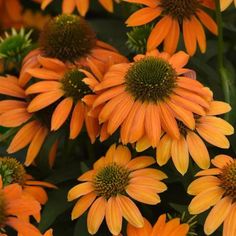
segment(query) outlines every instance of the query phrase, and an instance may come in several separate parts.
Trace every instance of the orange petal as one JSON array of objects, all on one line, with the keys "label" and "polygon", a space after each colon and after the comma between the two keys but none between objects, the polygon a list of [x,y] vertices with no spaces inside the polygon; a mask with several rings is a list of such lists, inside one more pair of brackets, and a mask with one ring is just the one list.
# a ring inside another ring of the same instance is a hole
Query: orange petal
[{"label": "orange petal", "polygon": [[192,18],[192,21],[194,25],[194,30],[198,44],[200,49],[202,53],[205,53],[206,49],[206,38],[205,33],[203,27],[199,21],[194,15]]},{"label": "orange petal", "polygon": [[197,12],[196,13],[199,18],[204,26],[210,31],[214,34],[216,35],[218,34],[218,30],[217,25],[213,19],[204,11],[199,8]]},{"label": "orange petal", "polygon": [[163,103],[159,103],[160,113],[161,124],[164,131],[166,131],[172,138],[176,138],[178,139],[180,135],[178,126],[173,114],[169,107],[165,104]]},{"label": "orange petal", "polygon": [[119,205],[122,212],[122,214],[127,221],[134,226],[140,228],[144,226],[144,221],[142,216],[139,210],[135,204],[127,197],[122,195],[119,195],[115,198],[117,198],[117,202]]},{"label": "orange petal", "polygon": [[215,158],[211,160],[212,164],[217,167],[221,169],[222,169],[226,166],[232,164],[234,161],[235,160],[231,157],[227,155],[222,155],[224,154],[215,156]]},{"label": "orange petal", "polygon": [[70,139],[75,139],[78,135],[80,133],[81,129],[83,126],[84,119],[85,117],[84,115],[85,111],[84,106],[81,102],[77,102],[73,110],[71,119],[70,124]]},{"label": "orange petal", "polygon": [[221,182],[220,179],[214,176],[203,176],[205,177],[201,177],[195,180],[188,186],[188,191],[187,189],[188,194],[193,195],[197,195],[202,192],[206,190],[207,189],[217,186],[219,186]]},{"label": "orange petal", "polygon": [[219,168],[213,168],[204,170],[198,172],[195,176],[203,176],[214,175],[218,175],[222,172],[221,171]]},{"label": "orange petal", "polygon": [[226,149],[230,147],[230,144],[227,138],[219,131],[217,129],[210,125],[205,124],[201,124],[196,127],[196,129],[197,131],[203,139],[204,139],[209,143],[215,146]]},{"label": "orange petal", "polygon": [[106,214],[105,212],[106,222],[108,227],[110,231],[113,235],[117,235],[120,233],[122,225],[122,216],[120,208],[118,203],[117,202],[116,197],[110,197],[108,201],[106,207]]},{"label": "orange petal", "polygon": [[13,110],[13,109],[26,108],[27,104],[26,102],[15,100],[2,100],[4,101],[0,101],[0,114]]},{"label": "orange petal", "polygon": [[225,197],[222,199],[212,208],[205,221],[204,228],[204,232],[208,235],[212,234],[224,221],[230,211],[232,204],[232,198],[229,197]]},{"label": "orange petal", "polygon": [[152,30],[150,35],[149,36],[147,43],[147,50],[150,51],[156,48],[165,38],[169,32],[171,28],[172,22],[173,21],[171,17],[167,16],[165,16],[158,22]]},{"label": "orange petal", "polygon": [[16,152],[21,149],[28,145],[32,140],[35,134],[35,131],[38,130],[39,126],[38,122],[37,121],[33,121],[29,123],[28,123],[21,128],[14,137],[10,145],[7,150],[8,153],[12,153]]},{"label": "orange petal", "polygon": [[126,118],[131,109],[134,102],[133,98],[132,98],[127,95],[124,100],[121,100],[119,104],[117,106],[115,110],[113,110],[113,111],[110,118],[108,122],[108,125],[107,130],[109,134],[113,134],[121,124]]},{"label": "orange petal", "polygon": [[147,156],[142,156],[135,158],[130,161],[126,166],[129,170],[135,170],[144,168],[151,165],[155,163],[155,159],[151,157]]},{"label": "orange petal", "polygon": [[150,223],[144,218],[144,227],[140,228],[137,228],[128,223],[127,228],[127,236],[150,236],[152,231],[152,227]]},{"label": "orange petal", "polygon": [[196,36],[193,30],[192,29],[194,28],[194,24],[192,18],[192,16],[190,20],[186,19],[183,20],[183,34],[185,46],[187,51],[190,56],[194,55],[196,51],[196,43],[197,41]]},{"label": "orange petal", "polygon": [[112,12],[113,12],[113,0],[99,0],[99,2],[107,11]]},{"label": "orange petal", "polygon": [[48,80],[60,80],[62,78],[62,74],[58,73],[54,71],[49,70],[42,68],[31,68],[33,69],[28,69],[27,72],[28,73],[32,76],[36,78]]},{"label": "orange petal", "polygon": [[236,235],[236,225],[235,221],[236,217],[236,203],[234,203],[231,208],[231,209],[224,222],[223,231],[223,236],[232,236]]},{"label": "orange petal", "polygon": [[71,216],[72,220],[76,219],[82,215],[91,205],[94,201],[96,197],[96,194],[93,192],[90,193],[80,198],[75,205],[73,209],[72,214]]},{"label": "orange petal", "polygon": [[28,166],[33,162],[40,150],[43,144],[48,133],[48,129],[42,126],[42,127],[39,128],[34,135],[35,135],[32,140],[28,149],[25,161],[25,165]]},{"label": "orange petal", "polygon": [[7,222],[6,223],[13,228],[19,233],[23,235],[38,236],[42,236],[42,235],[38,229],[34,226],[31,224],[27,222],[22,221],[15,217],[9,217]]},{"label": "orange petal", "polygon": [[157,163],[161,166],[166,164],[170,158],[171,156],[171,152],[172,140],[167,134],[162,137],[158,146],[157,145],[156,153],[156,157]]},{"label": "orange petal", "polygon": [[149,103],[146,108],[145,121],[145,127],[147,138],[149,139],[152,146],[152,147],[156,147],[158,144],[160,139],[161,133],[161,127],[159,114],[160,112],[158,106],[157,106],[153,104]]},{"label": "orange petal", "polygon": [[17,127],[21,125],[27,121],[32,117],[32,114],[28,113],[26,109],[27,108],[21,108],[17,109],[14,109],[10,111],[6,112],[1,115],[0,116],[0,125],[6,127]]},{"label": "orange petal", "polygon": [[120,165],[126,165],[131,159],[131,153],[129,149],[128,148],[128,147],[121,145],[119,145],[116,149],[114,153],[114,162],[115,162]]},{"label": "orange petal", "polygon": [[57,106],[52,115],[51,124],[51,131],[53,131],[57,130],[64,124],[68,117],[71,111],[73,104],[73,99],[70,97],[68,97],[61,101]]},{"label": "orange petal", "polygon": [[[89,8],[89,0],[73,0],[74,1],[75,1],[77,9],[79,12],[81,16],[85,16]],[[68,4],[68,0],[66,1],[64,0],[66,6]],[[70,11],[72,10],[70,9],[69,9]],[[73,1],[71,0],[69,0],[71,1]],[[68,6],[67,7],[68,9]]]},{"label": "orange petal", "polygon": [[169,53],[172,54],[176,51],[179,39],[180,30],[179,23],[177,20],[173,20],[172,22],[171,29],[167,35],[164,41],[164,51]]},{"label": "orange petal", "polygon": [[45,68],[53,71],[65,71],[66,69],[66,68],[65,64],[61,61],[55,58],[43,57],[42,55],[38,55],[37,60],[38,58],[39,63]]},{"label": "orange petal", "polygon": [[190,214],[199,214],[205,211],[215,204],[220,200],[224,193],[224,190],[220,187],[216,187],[218,186],[210,188],[200,193],[196,196],[193,198],[188,207]]},{"label": "orange petal", "polygon": [[161,9],[159,8],[154,8],[146,7],[137,11],[130,16],[126,21],[127,26],[133,26],[131,27],[143,25],[148,23],[155,19],[156,18],[161,14]]},{"label": "orange petal", "polygon": [[105,214],[107,202],[103,197],[99,197],[92,205],[88,213],[87,220],[87,225],[89,233],[93,235],[97,232],[105,216]]},{"label": "orange petal", "polygon": [[48,92],[60,89],[61,85],[62,87],[61,83],[60,83],[56,81],[42,81],[38,82],[34,84],[27,88],[25,92],[26,92],[27,96],[29,94],[41,93]]},{"label": "orange petal", "polygon": [[189,111],[173,103],[169,100],[167,103],[170,108],[171,108],[173,113],[175,114],[176,118],[177,118],[183,122],[189,129],[193,130],[195,127],[195,120],[192,112]]},{"label": "orange petal", "polygon": [[73,201],[75,199],[92,192],[94,189],[92,183],[88,182],[80,184],[79,184],[72,188],[68,193],[68,201]]},{"label": "orange petal", "polygon": [[156,193],[155,191],[148,188],[144,186],[141,186],[133,184],[129,184],[129,185],[126,190],[127,194],[133,198],[134,199],[140,202],[151,205],[155,205],[161,202],[160,198]]},{"label": "orange petal", "polygon": [[182,134],[179,140],[172,140],[171,154],[173,162],[177,170],[183,175],[187,172],[189,163],[189,156],[187,143],[184,137],[183,138]]},{"label": "orange petal", "polygon": [[146,169],[142,169],[131,172],[129,176],[131,177],[129,178],[136,177],[148,177],[158,180],[160,180],[168,178],[166,174],[163,172],[162,171],[151,168],[144,168]]},{"label": "orange petal", "polygon": [[196,134],[193,132],[189,131],[186,138],[188,146],[189,152],[193,159],[197,164],[200,168],[205,169],[209,168],[210,164],[210,159],[208,151],[204,143],[200,137]]},{"label": "orange petal", "polygon": [[27,109],[29,113],[30,112],[34,112],[42,109],[50,105],[56,101],[64,95],[64,92],[60,90],[55,90],[57,91],[46,92],[48,93],[43,93],[35,97],[30,103]]},{"label": "orange petal", "polygon": [[231,125],[226,121],[221,118],[213,116],[204,116],[206,117],[201,117],[200,120],[201,123],[208,124],[218,129],[222,134],[227,135],[232,135],[234,132],[234,127]]},{"label": "orange petal", "polygon": [[208,115],[220,115],[228,112],[232,109],[230,105],[230,104],[220,101],[213,101],[210,103],[210,107],[208,111],[207,112]]}]

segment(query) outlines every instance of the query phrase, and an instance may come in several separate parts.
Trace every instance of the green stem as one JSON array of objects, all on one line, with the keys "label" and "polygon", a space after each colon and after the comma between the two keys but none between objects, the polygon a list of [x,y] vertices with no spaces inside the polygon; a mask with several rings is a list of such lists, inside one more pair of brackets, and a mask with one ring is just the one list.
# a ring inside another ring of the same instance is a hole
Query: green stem
[{"label": "green stem", "polygon": [[222,16],[220,8],[220,0],[215,0],[216,4],[216,16],[218,28],[218,68],[224,94],[224,98],[227,103],[230,103],[230,87],[229,80],[227,74],[227,72],[224,66],[224,50],[223,31]]}]

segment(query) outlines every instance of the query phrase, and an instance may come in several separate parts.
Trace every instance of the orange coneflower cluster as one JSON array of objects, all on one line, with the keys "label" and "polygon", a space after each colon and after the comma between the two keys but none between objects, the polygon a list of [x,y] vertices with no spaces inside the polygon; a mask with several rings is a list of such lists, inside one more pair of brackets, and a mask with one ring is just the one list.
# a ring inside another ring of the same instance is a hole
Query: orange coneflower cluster
[{"label": "orange coneflower cluster", "polygon": [[153,205],[157,204],[161,201],[158,194],[166,190],[166,185],[160,181],[168,177],[162,172],[152,168],[146,168],[155,162],[154,158],[147,156],[141,156],[131,159],[131,153],[127,147],[120,145],[116,147],[116,145],[112,145],[109,149],[104,157],[102,157],[94,163],[93,170],[88,171],[78,178],[79,180],[84,182],[77,185],[70,190],[68,194],[68,200],[71,201],[79,198],[72,212],[72,219],[75,219],[79,217],[90,207],[87,219],[88,229],[89,233],[93,235],[97,232],[104,218],[110,231],[113,235],[117,235],[120,233],[122,225],[122,216],[132,225],[141,229],[144,225],[144,220],[139,210],[135,204],[130,198],[132,198],[140,202]]},{"label": "orange coneflower cluster", "polygon": [[206,38],[203,25],[214,34],[217,35],[217,26],[213,19],[206,13],[205,8],[215,9],[214,0],[150,0],[124,0],[127,2],[146,5],[145,7],[132,14],[127,20],[126,22],[128,26],[138,26],[146,24],[153,21],[156,18],[160,19],[152,30],[147,42],[147,47],[148,51],[153,50],[163,42],[164,42],[164,51],[173,54],[177,48],[181,30],[183,33],[183,37],[186,49],[190,55],[194,55],[198,44],[202,53],[206,52]]}]

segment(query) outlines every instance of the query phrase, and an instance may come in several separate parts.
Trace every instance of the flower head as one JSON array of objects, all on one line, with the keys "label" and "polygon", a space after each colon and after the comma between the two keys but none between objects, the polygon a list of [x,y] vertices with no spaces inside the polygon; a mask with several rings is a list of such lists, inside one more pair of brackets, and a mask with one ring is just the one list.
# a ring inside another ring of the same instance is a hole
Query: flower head
[{"label": "flower head", "polygon": [[[127,62],[126,58],[117,52],[117,50],[110,45],[98,40],[95,36],[95,33],[88,23],[81,17],[74,15],[70,15],[62,14],[52,19],[44,28],[40,36],[40,47],[32,51],[25,57],[19,78],[19,82],[21,86],[25,87],[31,78],[28,72],[29,69],[38,68],[42,65],[42,61],[45,57],[51,59],[58,59],[68,65],[76,65],[80,67],[89,67],[88,59],[97,65],[98,65],[103,73],[107,65],[112,61],[115,63]],[[57,68],[49,68],[54,70]]]},{"label": "flower head", "polygon": [[155,26],[149,36],[147,43],[147,47],[148,51],[153,50],[163,42],[164,42],[164,51],[173,54],[176,50],[178,44],[180,32],[180,28],[182,25],[184,41],[188,54],[192,55],[196,52],[197,42],[203,54],[206,50],[206,38],[202,24],[212,32],[212,33],[217,34],[217,25],[204,10],[204,8],[214,8],[214,0],[155,0],[151,1],[147,0],[124,0],[127,2],[142,4],[146,6],[139,10],[129,17],[126,22],[128,26],[137,26],[146,24],[152,21],[156,18],[161,17],[161,18]]},{"label": "flower head", "polygon": [[34,179],[31,175],[27,174],[25,169],[23,165],[14,158],[10,157],[0,157],[0,174],[2,177],[3,185],[5,186],[16,183],[22,186],[23,192],[31,196],[41,204],[45,204],[46,203],[48,199],[47,194],[43,187],[52,188],[56,188],[56,186],[47,182],[39,181],[34,180]]},{"label": "flower head", "polygon": [[73,187],[68,194],[68,200],[71,201],[79,198],[72,212],[72,219],[78,218],[80,216],[90,207],[87,219],[88,229],[91,234],[95,234],[98,230],[105,216],[109,230],[112,234],[117,235],[120,233],[122,224],[122,217],[124,217],[129,223],[138,228],[143,227],[144,222],[140,211],[130,198],[130,197],[140,202],[148,204],[154,205],[160,202],[160,199],[158,193],[165,191],[167,187],[160,180],[166,178],[166,176],[163,172],[150,168],[146,168],[154,163],[154,159],[147,156],[141,156],[131,160],[131,153],[127,147],[120,145],[116,147],[116,145],[112,145],[107,152],[106,155],[95,162],[93,170],[86,172],[81,176],[80,175],[79,180],[84,182]]},{"label": "flower head", "polygon": [[83,103],[82,99],[88,95],[92,94],[92,88],[82,81],[87,76],[77,67],[67,67],[67,65],[57,59],[45,58],[40,59],[42,67],[28,70],[30,75],[43,80],[35,83],[26,89],[26,93],[29,95],[37,94],[32,100],[27,108],[28,112],[37,112],[55,103],[55,109],[53,109],[51,121],[51,130],[55,131],[62,127],[62,126],[71,115],[70,122],[70,138],[75,139],[82,129],[84,120],[91,140],[93,143],[98,135],[99,128],[97,119],[88,116],[87,113],[88,107]]},{"label": "flower head", "polygon": [[11,184],[4,187],[0,177],[0,233],[5,232],[4,227],[8,226],[16,230],[20,234],[24,236],[32,235],[33,236],[42,236],[38,229],[29,223],[21,219],[26,219],[31,216],[37,216],[40,212],[40,204],[35,200],[24,195],[21,186],[17,184]]},{"label": "flower head", "polygon": [[130,224],[128,224],[127,229],[127,236],[134,236],[132,235],[141,236],[178,236],[187,236],[190,226],[186,223],[181,223],[179,218],[174,218],[166,222],[166,214],[162,214],[158,219],[154,226],[152,227],[150,223],[145,218],[144,221],[144,227],[142,228],[137,228],[133,226]]},{"label": "flower head", "polygon": [[192,200],[189,206],[189,212],[192,214],[199,214],[213,207],[207,217],[204,226],[204,230],[207,235],[212,234],[223,222],[223,235],[234,235],[236,232],[236,224],[235,220],[236,210],[236,160],[226,155],[218,155],[211,161],[215,168],[200,171],[195,175],[200,178],[198,178],[191,183],[188,188],[188,193],[195,196]]},{"label": "flower head", "polygon": [[134,143],[146,136],[152,146],[156,147],[161,136],[161,129],[167,132],[170,136],[178,139],[180,136],[177,120],[182,121],[186,126],[192,130],[195,128],[195,122],[193,112],[200,114],[205,114],[204,107],[208,108],[212,95],[210,91],[194,79],[190,78],[188,74],[189,70],[182,67],[187,64],[189,56],[182,51],[171,56],[167,53],[159,53],[156,49],[146,55],[140,55],[136,56],[134,62],[118,64],[111,67],[105,75],[103,80],[95,87],[95,91],[100,93],[93,103],[93,108],[102,107],[98,115],[99,122],[106,124],[108,134],[113,134],[120,126],[120,137],[123,144]]},{"label": "flower head", "polygon": [[[194,130],[190,129],[180,121],[176,121],[180,132],[180,138],[178,139],[173,138],[166,133],[163,134],[157,147],[156,152],[157,163],[162,166],[162,165],[166,164],[170,157],[172,157],[173,162],[177,169],[181,174],[185,174],[188,170],[189,158],[189,154],[200,168],[205,169],[209,168],[210,164],[210,159],[208,151],[206,146],[203,141],[204,140],[211,144],[220,148],[229,148],[230,144],[228,140],[225,136],[233,134],[234,128],[226,121],[216,116],[230,111],[231,109],[230,105],[226,103],[218,101],[212,101],[205,115],[194,115],[196,125]],[[152,145],[144,138],[136,144],[136,148],[138,151],[142,151]]]},{"label": "flower head", "polygon": [[[8,153],[13,153],[18,151],[29,145],[25,161],[25,165],[30,165],[34,160],[38,154],[46,138],[49,134],[49,129],[47,114],[45,110],[40,113],[29,113],[27,110],[28,103],[28,99],[23,88],[19,85],[17,77],[12,76],[8,76],[6,77],[0,77],[0,94],[9,96],[9,99],[2,99],[0,102],[0,125],[4,127],[13,128],[20,127],[20,128],[12,140],[7,150]],[[51,149],[51,159],[53,159],[55,155],[57,147],[57,142],[56,140]]]}]

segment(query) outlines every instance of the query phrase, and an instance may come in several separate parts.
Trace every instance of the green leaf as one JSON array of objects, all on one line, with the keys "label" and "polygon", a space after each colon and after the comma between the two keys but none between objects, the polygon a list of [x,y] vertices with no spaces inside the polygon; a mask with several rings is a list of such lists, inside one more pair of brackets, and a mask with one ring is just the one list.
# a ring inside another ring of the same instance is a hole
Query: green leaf
[{"label": "green leaf", "polygon": [[75,227],[73,236],[81,236],[79,235],[86,236],[90,236],[89,232],[88,234],[87,225],[87,212],[85,213],[80,217],[77,220],[76,225]]},{"label": "green leaf", "polygon": [[74,204],[70,202],[67,202],[67,194],[69,189],[68,187],[65,189],[61,189],[55,190],[49,193],[48,196],[49,199],[44,208],[41,215],[41,220],[39,226],[40,231],[43,232],[47,230],[53,224],[57,217],[63,213],[73,205]]}]

